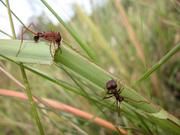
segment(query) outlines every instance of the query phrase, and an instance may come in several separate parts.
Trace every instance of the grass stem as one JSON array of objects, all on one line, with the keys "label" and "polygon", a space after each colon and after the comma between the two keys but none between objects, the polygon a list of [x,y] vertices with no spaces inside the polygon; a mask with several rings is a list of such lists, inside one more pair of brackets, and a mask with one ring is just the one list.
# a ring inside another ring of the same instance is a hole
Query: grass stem
[{"label": "grass stem", "polygon": [[139,84],[141,82],[150,76],[154,71],[158,70],[161,66],[162,65],[166,62],[175,54],[180,50],[180,43],[179,43],[172,49],[162,58],[148,70],[135,82],[135,85]]},{"label": "grass stem", "polygon": [[39,129],[41,135],[44,135],[44,131],[39,117],[38,114],[38,113],[35,102],[33,99],[32,93],[31,92],[30,87],[26,74],[22,63],[21,62],[20,67],[23,78],[24,84],[26,88],[25,91],[26,89],[26,95],[27,95],[32,108],[33,117],[35,118],[37,125]]}]

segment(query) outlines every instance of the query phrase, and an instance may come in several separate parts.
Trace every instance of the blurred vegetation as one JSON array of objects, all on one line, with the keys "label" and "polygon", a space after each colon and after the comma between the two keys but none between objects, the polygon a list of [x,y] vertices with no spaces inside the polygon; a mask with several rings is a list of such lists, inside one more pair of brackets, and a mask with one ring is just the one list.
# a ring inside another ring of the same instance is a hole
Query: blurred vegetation
[{"label": "blurred vegetation", "polygon": [[[77,5],[73,6],[75,14],[71,20],[67,22],[69,26],[73,27],[81,39],[87,43],[94,51],[96,58],[95,63],[99,66],[121,79],[121,81],[127,85],[132,87],[144,96],[160,106],[178,118],[180,117],[180,67],[180,52],[176,53],[171,59],[155,72],[147,79],[142,81],[139,85],[133,85],[145,71],[154,65],[159,60],[180,41],[180,2],[177,0],[145,0],[134,1],[132,0],[122,0],[122,5],[138,42],[142,48],[142,52],[144,55],[144,61],[138,56],[136,48],[129,35],[127,26],[123,24],[124,19],[121,15],[114,1],[106,1],[101,4],[92,1],[91,5],[93,10],[91,15],[87,15],[82,8]],[[134,112],[132,115],[128,114],[123,110],[120,117],[116,115],[117,111],[106,108],[99,109],[96,104],[84,97],[68,91],[62,87],[60,87],[28,71],[27,75],[33,94],[37,96],[51,98],[73,106],[101,117],[112,122],[113,124],[122,126],[130,129],[129,135],[134,134],[168,134],[170,133],[161,129],[154,123],[142,117]],[[0,96],[0,116],[2,119],[0,123],[0,134],[10,135],[13,134],[37,134],[38,132],[35,126],[33,126],[33,120],[29,114],[30,108],[27,103],[20,100]],[[100,127],[85,120],[63,112],[49,112],[48,117],[40,115],[46,134],[89,134],[91,135],[116,134],[118,133]],[[54,25],[43,12],[39,17],[31,17],[29,23],[33,22],[35,25],[34,31],[60,31],[63,38],[74,50],[86,57],[88,57],[75,40],[61,24]],[[54,65],[30,65],[47,73],[57,79],[68,82],[74,86],[77,85],[68,74]],[[96,98],[101,102],[108,102],[101,99],[105,92],[97,92],[95,87],[88,82],[71,71],[68,72],[72,74],[88,95]],[[18,66],[7,61],[0,60],[0,65],[13,75],[18,80],[22,80],[20,71]],[[23,89],[18,86],[4,74],[0,71],[0,84],[1,88],[23,91]],[[32,39],[32,35],[26,32],[24,39]],[[20,32],[18,36],[20,39]]]}]

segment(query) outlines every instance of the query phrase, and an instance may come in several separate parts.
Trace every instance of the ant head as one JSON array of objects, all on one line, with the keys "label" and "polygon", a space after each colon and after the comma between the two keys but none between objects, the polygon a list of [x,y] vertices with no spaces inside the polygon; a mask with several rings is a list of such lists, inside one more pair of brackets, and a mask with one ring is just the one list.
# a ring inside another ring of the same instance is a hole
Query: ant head
[{"label": "ant head", "polygon": [[115,80],[111,79],[113,80],[109,80],[106,84],[106,88],[109,90],[116,89],[117,88],[117,84]]},{"label": "ant head", "polygon": [[38,42],[39,38],[39,36],[37,35],[35,36],[34,37],[34,41],[37,42]]},{"label": "ant head", "polygon": [[57,32],[57,35],[56,42],[59,46],[61,41],[61,36],[59,32]]},{"label": "ant head", "polygon": [[35,36],[34,37],[34,41],[37,42],[38,42],[39,38],[42,37],[43,37],[44,33],[42,32],[37,32]]}]

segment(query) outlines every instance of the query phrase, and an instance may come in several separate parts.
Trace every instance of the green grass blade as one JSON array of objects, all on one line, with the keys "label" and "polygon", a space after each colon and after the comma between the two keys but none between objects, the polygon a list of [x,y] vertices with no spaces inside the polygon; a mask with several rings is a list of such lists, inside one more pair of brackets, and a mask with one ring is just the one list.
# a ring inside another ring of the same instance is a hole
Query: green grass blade
[{"label": "green grass blade", "polygon": [[175,47],[170,50],[164,57],[163,55],[163,59],[162,57],[158,62],[157,64],[156,62],[156,64],[151,67],[153,68],[151,68],[147,71],[136,81],[135,85],[141,82],[147,78],[155,71],[161,67],[161,65],[162,65],[166,62],[175,54],[179,51],[180,51],[180,43],[178,43]]},{"label": "green grass blade", "polygon": [[22,49],[21,49],[19,54],[17,57],[16,55],[20,45],[20,40],[5,40],[1,39],[0,42],[0,54],[4,55],[14,60],[14,61],[26,63],[41,64],[52,64],[53,62],[53,58],[51,56],[49,48],[49,44],[44,42],[42,42],[37,44],[32,41],[23,41]]},{"label": "green grass blade", "polygon": [[10,7],[9,2],[9,0],[6,0],[6,2],[8,13],[10,23],[12,34],[14,39],[16,39],[16,37],[14,25],[12,18]]},{"label": "green grass blade", "polygon": [[105,71],[101,68],[98,67],[98,66],[87,59],[83,57],[69,48],[68,48],[64,46],[62,53],[59,51],[60,52],[56,53],[55,60],[56,63],[62,64],[86,78],[95,84],[103,88],[104,88],[106,82],[111,79],[113,78],[109,73]]},{"label": "green grass blade", "polygon": [[36,104],[34,100],[33,99],[33,95],[32,95],[29,83],[24,69],[23,64],[20,65],[22,66],[20,66],[24,82],[25,87],[26,87],[25,91],[26,90],[27,97],[28,95],[29,103],[31,104],[33,116],[35,118],[37,126],[38,126],[39,130],[41,135],[42,135],[46,134],[44,132],[44,130],[41,123],[38,113],[36,106]]}]

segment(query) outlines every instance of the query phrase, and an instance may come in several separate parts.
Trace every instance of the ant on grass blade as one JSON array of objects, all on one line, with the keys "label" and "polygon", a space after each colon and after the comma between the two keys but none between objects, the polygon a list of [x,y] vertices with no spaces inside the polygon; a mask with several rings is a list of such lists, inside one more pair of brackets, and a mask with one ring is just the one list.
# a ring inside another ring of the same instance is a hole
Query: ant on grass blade
[{"label": "ant on grass blade", "polygon": [[120,104],[124,99],[124,97],[119,94],[121,93],[123,88],[119,88],[119,90],[116,82],[116,81],[112,79],[112,80],[107,81],[106,86],[107,91],[106,96],[102,99],[107,99],[113,97],[115,97],[116,101],[117,111],[118,111],[118,115],[120,115],[120,111],[119,113],[120,108]]},{"label": "ant on grass blade", "polygon": [[[137,101],[133,99],[131,99],[127,97],[122,96],[121,93],[122,92],[124,88],[123,86],[119,88],[118,87],[117,82],[113,79],[106,82],[106,90],[107,88],[106,96],[102,99],[107,99],[113,97],[115,97],[116,101],[116,103],[115,101],[117,107],[118,115],[120,115],[120,105],[122,101],[127,101],[128,103],[128,100],[130,100],[136,102],[141,102],[150,103],[147,101]],[[129,99],[127,100],[125,99]]]},{"label": "ant on grass blade", "polygon": [[[48,32],[35,32],[30,29],[30,28],[33,24],[34,27],[34,25],[32,22],[28,27],[24,26],[22,29],[21,34],[21,41],[19,49],[16,55],[17,57],[19,54],[22,46],[23,40],[23,36],[26,31],[27,31],[31,32],[34,36],[33,38],[35,42],[38,42],[40,38],[41,38],[49,42],[50,42],[50,52],[52,57],[54,57],[54,55],[55,51],[60,48],[61,49],[60,47],[62,39],[60,32],[52,32],[54,31]],[[53,47],[56,49],[53,49],[54,53],[53,51],[52,53],[52,45],[53,43]]]}]

